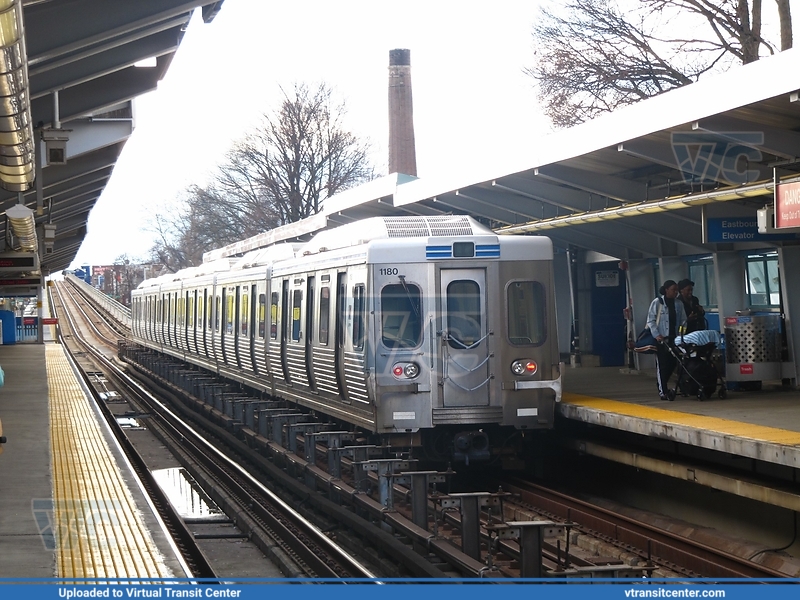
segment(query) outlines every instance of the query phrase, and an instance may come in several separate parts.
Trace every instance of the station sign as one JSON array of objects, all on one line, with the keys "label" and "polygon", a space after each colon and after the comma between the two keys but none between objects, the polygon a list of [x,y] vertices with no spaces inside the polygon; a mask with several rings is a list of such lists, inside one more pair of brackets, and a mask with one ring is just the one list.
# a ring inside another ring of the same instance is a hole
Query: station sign
[{"label": "station sign", "polygon": [[800,181],[796,182],[780,184],[776,185],[775,200],[775,229],[800,227]]},{"label": "station sign", "polygon": [[748,217],[707,218],[706,223],[706,243],[732,243],[765,241],[769,242],[800,239],[800,235],[796,233],[763,234],[758,232],[758,221],[756,216]]},{"label": "station sign", "polygon": [[6,253],[0,254],[0,272],[21,271],[30,271],[37,268],[35,253],[15,252],[13,253]]},{"label": "station sign", "polygon": [[607,270],[605,271],[597,271],[595,274],[595,281],[596,287],[618,287],[620,283],[619,271],[615,270]]},{"label": "station sign", "polygon": [[41,285],[41,278],[37,277],[32,277],[30,278],[0,279],[0,287],[21,286],[32,287]]},{"label": "station sign", "polygon": [[41,324],[44,325],[58,325],[58,318],[42,318],[41,320]]}]

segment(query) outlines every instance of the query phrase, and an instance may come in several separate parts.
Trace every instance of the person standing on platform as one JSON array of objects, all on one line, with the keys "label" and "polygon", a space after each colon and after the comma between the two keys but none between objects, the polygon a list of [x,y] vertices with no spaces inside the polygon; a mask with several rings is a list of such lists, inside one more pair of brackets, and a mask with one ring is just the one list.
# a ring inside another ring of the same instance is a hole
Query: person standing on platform
[{"label": "person standing on platform", "polygon": [[700,304],[699,299],[693,295],[693,289],[694,283],[688,279],[684,279],[678,282],[679,297],[683,304],[686,315],[686,327],[684,333],[687,334],[696,331],[706,329],[706,325],[703,308]]},{"label": "person standing on platform", "polygon": [[677,360],[668,347],[668,344],[673,344],[680,327],[686,320],[686,315],[682,301],[675,300],[678,296],[678,284],[673,280],[666,280],[659,291],[659,296],[652,301],[648,312],[647,325],[655,339],[659,342],[656,351],[656,370],[658,391],[662,400],[674,400],[674,394],[669,391],[668,382],[677,364]]}]

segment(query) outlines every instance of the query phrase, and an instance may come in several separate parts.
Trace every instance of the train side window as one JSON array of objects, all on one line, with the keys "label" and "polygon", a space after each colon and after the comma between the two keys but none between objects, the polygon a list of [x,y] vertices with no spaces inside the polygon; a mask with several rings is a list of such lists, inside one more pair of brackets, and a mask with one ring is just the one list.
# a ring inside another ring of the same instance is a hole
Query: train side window
[{"label": "train side window", "polygon": [[248,335],[249,316],[250,312],[249,303],[249,296],[247,292],[243,292],[241,298],[240,311],[241,335],[246,336]]},{"label": "train side window", "polygon": [[227,292],[225,299],[226,310],[225,317],[225,334],[232,334],[234,331],[235,303],[235,299],[234,296]]},{"label": "train side window", "polygon": [[415,285],[390,284],[384,287],[381,293],[382,344],[390,349],[407,348],[413,348],[419,345],[422,339],[421,298],[421,292],[419,287]]},{"label": "train side window", "polygon": [[330,287],[326,286],[321,288],[320,292],[319,315],[319,332],[318,337],[320,345],[328,345],[329,341],[330,306]]},{"label": "train side window", "polygon": [[197,318],[196,320],[197,324],[197,328],[200,329],[204,327],[205,321],[204,315],[205,317],[203,302],[203,297],[198,294],[197,297]]},{"label": "train side window", "polygon": [[279,292],[272,292],[271,296],[270,319],[271,326],[270,329],[270,339],[277,339],[278,306],[279,302]]},{"label": "train side window", "polygon": [[258,337],[262,339],[265,337],[266,311],[266,294],[260,293],[258,297]]},{"label": "train side window", "polygon": [[508,334],[509,342],[514,345],[541,345],[546,339],[545,311],[546,299],[544,287],[541,283],[532,281],[517,281],[509,284],[507,288],[508,320]]},{"label": "train side window", "polygon": [[364,285],[356,285],[353,289],[354,306],[353,309],[353,343],[354,349],[360,350],[364,348],[364,339],[365,295],[365,289]]},{"label": "train side window", "polygon": [[196,294],[196,292],[187,292],[187,300],[188,304],[187,306],[186,323],[188,327],[193,328],[195,324],[194,301],[194,297]]},{"label": "train side window", "polygon": [[221,302],[221,298],[218,294],[215,298],[215,302],[214,325],[214,331],[218,333],[220,328],[221,310],[222,305]]},{"label": "train side window", "polygon": [[481,339],[481,308],[480,285],[474,280],[457,280],[451,282],[447,287],[447,327],[450,347],[456,349],[463,349],[471,346]]},{"label": "train side window", "polygon": [[294,341],[299,341],[301,336],[301,310],[303,293],[302,290],[293,290],[292,311],[292,328],[291,339]]}]

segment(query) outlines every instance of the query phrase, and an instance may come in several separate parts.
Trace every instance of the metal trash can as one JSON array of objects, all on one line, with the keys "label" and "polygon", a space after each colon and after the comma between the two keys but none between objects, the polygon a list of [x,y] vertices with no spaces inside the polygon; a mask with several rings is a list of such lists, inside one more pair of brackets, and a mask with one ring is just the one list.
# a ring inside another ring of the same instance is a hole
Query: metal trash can
[{"label": "metal trash can", "polygon": [[726,379],[732,382],[749,382],[781,379],[782,337],[782,319],[780,314],[769,314],[767,315],[740,315],[725,318],[726,368]]}]

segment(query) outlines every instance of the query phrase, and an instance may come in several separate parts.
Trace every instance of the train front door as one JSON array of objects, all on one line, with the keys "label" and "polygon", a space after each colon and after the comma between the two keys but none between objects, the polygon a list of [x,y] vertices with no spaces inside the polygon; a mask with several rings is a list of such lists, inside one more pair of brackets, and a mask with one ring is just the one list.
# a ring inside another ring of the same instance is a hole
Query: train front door
[{"label": "train front door", "polygon": [[486,274],[484,269],[442,269],[440,273],[442,329],[441,347],[443,403],[445,407],[468,406],[485,406],[489,404],[489,349],[486,316]]}]

